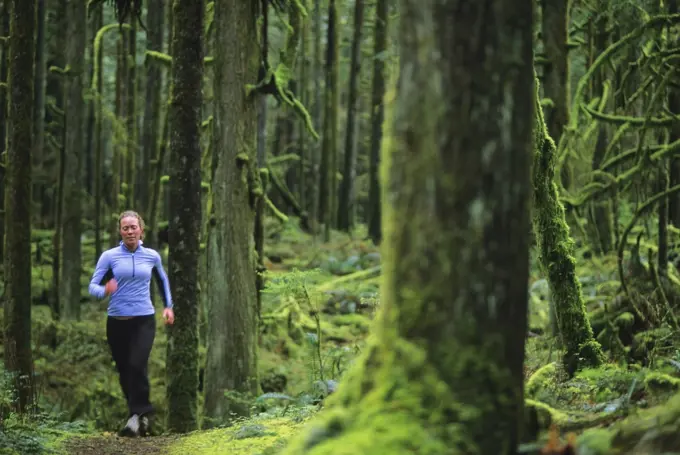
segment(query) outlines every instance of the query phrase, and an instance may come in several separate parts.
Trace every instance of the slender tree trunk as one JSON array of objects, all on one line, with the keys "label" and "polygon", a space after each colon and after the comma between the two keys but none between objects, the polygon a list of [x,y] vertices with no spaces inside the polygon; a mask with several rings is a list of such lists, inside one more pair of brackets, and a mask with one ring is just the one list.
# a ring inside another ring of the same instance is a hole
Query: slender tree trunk
[{"label": "slender tree trunk", "polygon": [[[117,51],[116,56],[117,60],[116,69],[115,94],[115,115],[118,120],[124,118],[125,106],[125,80],[127,72],[127,61],[124,34],[120,33],[116,46]],[[120,144],[120,139],[113,144],[112,167],[112,176],[111,205],[116,215],[122,211],[124,194],[122,190],[123,176],[124,172],[123,151],[124,146]],[[110,229],[109,247],[114,247],[120,240],[118,221],[117,222],[117,215],[115,219],[110,219],[109,225]]]},{"label": "slender tree trunk", "polygon": [[242,394],[249,398],[258,392],[257,349],[256,283],[253,278],[256,266],[253,231],[254,209],[259,188],[259,175],[256,165],[257,97],[246,98],[244,86],[256,82],[260,58],[257,34],[259,0],[215,0],[215,48],[221,51],[215,55],[214,76],[215,115],[212,192],[214,210],[207,244],[209,280],[208,293],[210,299],[207,360],[205,376],[205,413],[207,426],[232,419],[234,415],[249,415],[248,400],[241,400],[234,394]]},{"label": "slender tree trunk", "polygon": [[[680,193],[676,193],[670,196],[668,202],[669,222],[680,229]],[[668,105],[668,109],[672,114],[676,115],[680,114],[680,90],[674,86],[669,86]],[[680,184],[680,158],[675,157],[670,159],[669,186],[671,187]],[[675,121],[670,129],[668,141],[670,143],[680,139],[680,125]],[[677,14],[678,10],[678,4],[677,0],[668,0],[668,14]],[[670,44],[670,47],[676,47],[680,42],[678,38],[674,43]]]},{"label": "slender tree trunk", "polygon": [[[95,206],[94,211],[95,223],[95,253],[94,260],[97,261],[101,254],[103,245],[102,235],[107,224],[102,222],[102,199],[104,198],[103,189],[104,170],[103,165],[103,139],[102,135],[103,129],[103,58],[104,53],[103,42],[103,38],[97,41],[100,31],[96,30],[94,46],[94,67],[93,76],[95,80],[94,87],[96,91],[94,95],[93,103],[94,109],[93,113],[95,122],[94,127],[94,155],[95,155],[93,172],[94,176],[94,200]],[[95,22],[103,23],[103,9],[101,5],[96,13],[101,18]]]},{"label": "slender tree trunk", "polygon": [[357,133],[357,114],[359,93],[358,86],[360,67],[362,30],[363,26],[364,6],[363,0],[355,0],[354,21],[354,32],[352,46],[350,75],[345,143],[345,154],[343,176],[339,195],[338,218],[338,228],[347,232],[352,229],[354,222],[354,183],[356,172],[356,157],[357,153],[355,137]]},{"label": "slender tree trunk", "polygon": [[[154,183],[150,180],[151,174],[151,162],[156,159],[161,125],[161,108],[162,70],[158,64],[152,63],[146,66],[146,76],[144,110],[141,157],[142,162],[139,180],[140,184],[138,193],[147,213],[150,209],[149,202],[149,187]],[[147,9],[147,50],[163,52],[163,43],[165,7],[165,0],[150,0]]]},{"label": "slender tree trunk", "polygon": [[[5,222],[5,179],[7,158],[4,153],[5,147],[0,145],[0,204],[2,204],[0,212],[0,257],[4,257],[5,235],[4,236]],[[0,144],[6,144],[7,124],[7,90],[0,90]],[[0,35],[7,36],[9,32],[10,0],[3,0],[2,4],[0,20]],[[8,46],[3,46],[0,50],[0,81],[7,82],[8,70]]]},{"label": "slender tree trunk", "polygon": [[18,393],[18,412],[24,412],[30,409],[35,402],[33,391],[33,365],[31,345],[31,206],[31,200],[34,109],[34,70],[36,15],[36,4],[34,0],[10,0],[10,11],[8,91],[9,92],[6,188],[5,197],[5,233],[6,249],[4,257],[4,361],[7,372],[17,374],[15,386]]},{"label": "slender tree trunk", "polygon": [[[86,143],[85,177],[85,186],[89,194],[91,194],[95,200],[102,196],[97,195],[95,189],[97,176],[95,172],[98,149],[96,110],[97,101],[92,97],[88,102],[88,106],[86,130],[87,139]],[[87,13],[90,19],[89,25],[91,41],[88,71],[90,81],[94,78],[94,74],[97,69],[97,64],[95,53],[95,44],[94,40],[98,32],[103,26],[103,4],[99,4],[92,10]],[[97,259],[100,256],[96,255]]]},{"label": "slender tree trunk", "polygon": [[387,50],[388,14],[388,0],[377,0],[374,34],[374,52],[373,75],[371,103],[371,135],[369,165],[369,187],[368,216],[368,234],[375,244],[379,244],[382,238],[381,216],[379,167],[380,163],[380,152],[382,141],[382,130],[384,115],[383,99],[385,94],[385,54]]},{"label": "slender tree trunk", "polygon": [[86,3],[79,1],[69,1],[67,7],[67,41],[66,60],[70,70],[66,78],[65,115],[65,153],[64,178],[63,231],[64,235],[62,239],[63,254],[61,286],[60,292],[62,315],[65,320],[78,320],[80,316],[80,309],[82,254],[81,256],[83,159],[85,144],[85,104],[83,96],[86,76],[85,59],[86,27]]},{"label": "slender tree trunk", "polygon": [[[593,242],[596,254],[607,254],[613,250],[613,235],[614,231],[611,205],[611,201],[607,199],[610,195],[607,193],[590,205]],[[608,0],[599,0],[597,18],[594,28],[594,36],[595,56],[599,55],[608,47],[610,40],[609,20],[607,10],[609,6]],[[603,123],[599,124],[596,142],[592,160],[592,169],[598,171],[611,138],[610,125]],[[602,96],[604,90],[603,86],[608,77],[605,66],[598,70],[593,79],[593,97]],[[611,107],[611,101],[606,104]]]},{"label": "slender tree trunk", "polygon": [[326,82],[324,93],[323,141],[322,146],[320,178],[320,193],[319,214],[324,224],[324,241],[328,242],[330,238],[330,231],[336,224],[336,207],[337,181],[336,177],[337,169],[337,123],[338,101],[338,52],[337,9],[335,0],[329,0],[328,15],[326,60],[325,73]]},{"label": "slender tree trunk", "polygon": [[127,62],[128,60],[126,87],[127,91],[126,96],[127,103],[126,112],[126,119],[128,140],[127,141],[127,156],[124,158],[127,189],[126,193],[126,201],[127,207],[135,207],[139,199],[136,192],[137,185],[135,183],[137,176],[137,162],[139,155],[136,97],[137,91],[137,66],[136,61],[137,19],[130,19],[131,26],[127,36]]},{"label": "slender tree trunk", "polygon": [[[38,206],[42,203],[46,179],[46,175],[43,163],[45,159],[45,101],[46,79],[46,0],[37,0],[36,7],[37,11],[35,69],[34,92],[34,140],[33,169],[38,178],[34,180],[32,196],[34,205]],[[43,228],[46,224],[39,210],[34,216],[35,221],[34,225]]]},{"label": "slender tree trunk", "polygon": [[[323,71],[321,61],[321,48],[322,44],[321,23],[322,9],[320,0],[314,0],[313,25],[313,46],[311,72],[314,80],[313,111],[312,118],[315,130],[319,132],[322,122],[322,111],[321,81],[323,77]],[[321,220],[321,215],[319,211],[320,205],[320,172],[321,150],[320,145],[317,141],[312,147],[310,153],[310,157],[312,174],[310,184],[310,189],[312,197],[309,206],[309,217],[310,227],[316,238],[319,228],[319,224]]]},{"label": "slender tree trunk", "polygon": [[198,275],[201,223],[201,158],[200,137],[203,65],[204,54],[202,41],[204,16],[204,0],[175,0],[173,4],[174,25],[172,38],[174,51],[171,77],[172,83],[172,96],[169,108],[169,127],[173,132],[170,137],[170,213],[169,226],[170,280],[176,311],[180,316],[169,332],[167,360],[168,382],[167,390],[169,410],[168,417],[168,426],[171,431],[186,432],[197,429],[198,357],[198,312],[199,298]]},{"label": "slender tree trunk", "polygon": [[382,249],[385,257],[380,310],[374,338],[350,372],[317,424],[288,443],[283,454],[324,454],[350,452],[361,454],[385,453],[446,454],[516,454],[523,411],[523,369],[529,266],[531,136],[533,119],[532,33],[532,0],[505,0],[466,2],[402,0],[398,7],[405,20],[400,21],[400,75],[390,115],[389,143],[382,166],[386,180],[383,190],[385,237]]}]

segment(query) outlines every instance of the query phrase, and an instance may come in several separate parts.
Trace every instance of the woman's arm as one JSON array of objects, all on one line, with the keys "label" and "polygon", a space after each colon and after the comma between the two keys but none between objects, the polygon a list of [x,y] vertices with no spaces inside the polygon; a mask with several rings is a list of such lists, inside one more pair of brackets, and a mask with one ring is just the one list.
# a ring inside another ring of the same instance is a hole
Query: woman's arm
[{"label": "woman's arm", "polygon": [[95,270],[90,281],[88,291],[93,296],[100,299],[105,297],[106,293],[104,283],[106,279],[112,277],[112,271],[110,267],[110,259],[108,254],[105,251],[100,257],[96,265]]},{"label": "woman's arm", "polygon": [[169,280],[164,270],[161,257],[159,253],[155,251],[155,261],[153,271],[153,275],[156,279],[160,292],[163,303],[165,308],[173,308],[173,304],[170,287]]}]

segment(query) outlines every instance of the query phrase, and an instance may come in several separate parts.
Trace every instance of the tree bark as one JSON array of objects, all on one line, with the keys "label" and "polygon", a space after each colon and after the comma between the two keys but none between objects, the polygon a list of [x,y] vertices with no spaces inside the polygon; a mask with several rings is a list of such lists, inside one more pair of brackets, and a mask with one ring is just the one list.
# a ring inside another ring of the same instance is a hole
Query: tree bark
[{"label": "tree bark", "polygon": [[325,70],[324,108],[322,146],[320,167],[319,200],[319,216],[324,225],[324,241],[329,242],[331,228],[335,227],[336,215],[337,175],[337,123],[338,101],[338,34],[337,8],[335,0],[329,0],[328,12],[327,41]]},{"label": "tree bark", "polygon": [[18,410],[25,413],[34,403],[31,340],[31,201],[33,138],[35,29],[36,9],[34,0],[11,0],[10,8],[8,88],[7,169],[5,179],[5,208],[7,212],[5,219],[5,232],[4,273],[5,281],[4,304],[4,359],[6,371],[17,374],[15,385],[18,392]]},{"label": "tree bark", "polygon": [[199,296],[198,275],[202,204],[201,197],[201,158],[200,137],[203,65],[204,52],[202,43],[204,14],[204,0],[175,0],[173,4],[173,33],[172,96],[169,108],[170,136],[170,211],[168,243],[170,253],[169,264],[170,281],[178,319],[169,331],[167,360],[168,382],[168,426],[171,431],[186,432],[197,429],[198,353],[198,314]]},{"label": "tree bark", "polygon": [[237,394],[252,396],[258,392],[257,347],[256,283],[254,277],[256,266],[253,229],[255,203],[261,192],[259,175],[256,164],[257,96],[247,97],[244,87],[257,81],[260,54],[257,37],[257,22],[259,11],[259,0],[215,0],[215,47],[221,51],[215,56],[214,73],[215,112],[212,191],[213,214],[210,220],[209,238],[207,243],[209,312],[208,344],[205,378],[205,426],[231,420],[233,415],[249,415],[248,400],[240,400]]},{"label": "tree bark", "polygon": [[403,19],[399,32],[400,75],[390,117],[383,166],[384,263],[380,313],[371,345],[350,371],[317,425],[288,443],[285,454],[413,454],[516,454],[523,406],[523,366],[528,294],[531,181],[530,177],[533,112],[532,39],[532,0],[458,1],[402,0],[398,6]]},{"label": "tree bark", "polygon": [[86,3],[78,0],[69,0],[67,7],[67,39],[66,60],[69,70],[65,80],[65,149],[63,205],[62,234],[62,262],[60,300],[61,314],[64,320],[78,320],[80,316],[81,275],[82,259],[81,249],[83,174],[83,159],[85,144],[85,102],[83,96],[86,75],[85,60],[86,26]]},{"label": "tree bark", "polygon": [[[0,212],[0,257],[4,257],[4,245],[5,213],[6,209],[5,204],[5,180],[7,157],[5,148],[0,146],[0,201],[2,201],[2,206]],[[7,90],[0,90],[0,144],[6,144],[7,124]],[[10,0],[3,0],[1,8],[2,15],[0,17],[0,35],[7,36],[9,32]],[[8,68],[8,46],[3,46],[0,50],[0,81],[7,82]]]},{"label": "tree bark", "polygon": [[[47,174],[43,165],[46,156],[45,151],[45,101],[46,79],[46,0],[38,0],[36,7],[37,22],[36,27],[36,39],[34,93],[34,143],[33,166],[38,179],[33,178],[33,186],[32,195],[34,204],[40,206],[44,199],[44,192]],[[42,228],[46,227],[46,221],[39,211],[34,215],[36,227]]]},{"label": "tree bark", "polygon": [[382,238],[380,197],[381,191],[379,176],[380,152],[382,141],[382,129],[384,117],[384,106],[383,101],[385,94],[385,65],[387,46],[388,18],[388,0],[377,0],[374,34],[374,52],[373,75],[371,103],[371,135],[369,168],[368,230],[369,235],[375,244],[379,244]]},{"label": "tree bark", "polygon": [[[161,123],[161,94],[163,73],[159,64],[148,64],[146,68],[146,76],[144,109],[141,156],[142,163],[140,168],[138,192],[140,201],[145,205],[145,212],[149,210],[148,202],[150,192],[148,188],[152,185],[151,178],[151,162],[156,159]],[[147,14],[147,50],[163,52],[163,39],[165,8],[165,2],[161,0],[149,0]]]},{"label": "tree bark", "polygon": [[355,137],[358,124],[357,115],[359,92],[358,87],[361,58],[360,48],[362,36],[364,5],[363,0],[355,0],[354,21],[354,32],[351,55],[351,61],[346,130],[344,153],[345,151],[343,175],[340,190],[338,212],[338,228],[347,232],[351,230],[354,224],[354,201],[355,197],[354,184],[356,172],[356,165],[357,145]]}]

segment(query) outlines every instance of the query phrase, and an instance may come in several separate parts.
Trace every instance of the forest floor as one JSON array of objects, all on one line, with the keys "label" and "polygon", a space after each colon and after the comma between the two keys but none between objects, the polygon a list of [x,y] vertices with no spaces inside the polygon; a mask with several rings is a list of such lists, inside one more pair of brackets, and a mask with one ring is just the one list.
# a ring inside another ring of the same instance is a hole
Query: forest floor
[{"label": "forest floor", "polygon": [[156,436],[144,438],[127,438],[119,437],[114,434],[108,434],[97,436],[71,438],[63,444],[63,448],[67,453],[75,455],[133,455],[156,454],[165,454],[168,446],[177,440],[178,436]]},{"label": "forest floor", "polygon": [[[263,295],[260,359],[261,386],[265,395],[255,400],[253,416],[229,427],[198,431],[180,436],[163,434],[162,423],[157,428],[159,435],[146,438],[119,438],[114,432],[125,420],[125,408],[104,335],[104,304],[85,305],[82,322],[66,324],[52,321],[48,308],[38,305],[32,309],[36,369],[42,378],[41,399],[47,420],[28,423],[8,418],[0,423],[0,454],[40,455],[45,454],[91,455],[136,454],[191,455],[273,455],[320,410],[316,404],[319,377],[339,381],[361,350],[379,300],[380,252],[359,232],[351,236],[335,233],[330,243],[316,242],[292,224],[270,229],[266,250],[269,287]],[[633,303],[620,294],[615,257],[587,258],[581,250],[576,254],[578,273],[594,333],[606,351],[607,363],[599,368],[585,369],[568,379],[562,370],[555,340],[549,333],[549,294],[546,282],[532,257],[530,285],[530,334],[526,340],[525,391],[528,414],[526,425],[535,438],[523,446],[522,454],[539,454],[548,445],[558,446],[555,439],[575,441],[577,455],[680,453],[680,335],[663,321],[656,296],[644,278],[628,282],[637,297]],[[165,353],[168,339],[164,330],[159,330],[150,362],[153,401],[162,422],[167,410],[165,395]],[[40,295],[42,282],[51,285],[50,265],[34,267],[34,295]],[[320,370],[316,344],[320,336],[324,368]],[[640,310],[648,317],[644,324],[635,313]],[[674,289],[680,289],[680,278],[674,274]],[[664,295],[670,300],[677,298],[669,288]],[[4,398],[0,393],[0,419]],[[199,354],[202,361],[206,353],[202,348]],[[45,248],[51,245],[46,235]]]}]

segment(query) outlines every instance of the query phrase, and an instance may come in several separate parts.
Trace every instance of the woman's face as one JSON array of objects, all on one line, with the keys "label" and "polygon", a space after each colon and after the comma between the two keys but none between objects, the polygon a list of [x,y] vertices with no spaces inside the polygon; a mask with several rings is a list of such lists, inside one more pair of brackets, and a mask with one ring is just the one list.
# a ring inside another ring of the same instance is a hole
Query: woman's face
[{"label": "woman's face", "polygon": [[143,233],[142,227],[140,225],[139,220],[135,217],[129,216],[131,217],[125,217],[121,220],[120,225],[120,234],[123,240],[124,244],[128,247],[133,249],[137,247],[139,241]]}]

